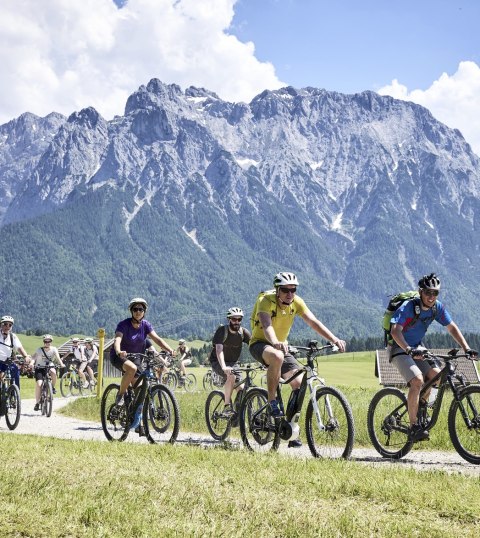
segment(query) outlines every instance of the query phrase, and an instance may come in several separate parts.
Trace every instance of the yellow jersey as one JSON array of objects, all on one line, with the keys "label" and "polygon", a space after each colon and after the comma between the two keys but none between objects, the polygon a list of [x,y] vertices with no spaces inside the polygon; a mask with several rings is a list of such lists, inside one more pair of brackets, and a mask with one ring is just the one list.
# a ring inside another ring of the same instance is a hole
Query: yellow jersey
[{"label": "yellow jersey", "polygon": [[275,291],[271,292],[266,292],[259,300],[254,309],[254,317],[252,321],[252,335],[249,346],[259,341],[268,342],[258,317],[258,312],[264,312],[269,314],[272,319],[272,325],[278,340],[282,342],[287,340],[290,331],[296,316],[302,316],[308,309],[303,299],[296,295],[292,303],[283,307],[278,305]]}]

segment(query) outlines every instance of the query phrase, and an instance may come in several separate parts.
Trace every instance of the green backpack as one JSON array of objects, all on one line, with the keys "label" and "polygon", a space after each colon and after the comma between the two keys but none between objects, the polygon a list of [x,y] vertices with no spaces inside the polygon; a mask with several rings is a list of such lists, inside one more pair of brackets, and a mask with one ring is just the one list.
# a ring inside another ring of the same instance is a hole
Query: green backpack
[{"label": "green backpack", "polygon": [[392,296],[388,304],[383,317],[384,343],[385,347],[393,342],[391,335],[391,319],[400,306],[402,306],[406,301],[415,300],[417,304],[415,304],[414,309],[415,316],[408,324],[409,327],[415,323],[420,315],[421,311],[419,292],[411,290],[413,291],[402,292]]}]

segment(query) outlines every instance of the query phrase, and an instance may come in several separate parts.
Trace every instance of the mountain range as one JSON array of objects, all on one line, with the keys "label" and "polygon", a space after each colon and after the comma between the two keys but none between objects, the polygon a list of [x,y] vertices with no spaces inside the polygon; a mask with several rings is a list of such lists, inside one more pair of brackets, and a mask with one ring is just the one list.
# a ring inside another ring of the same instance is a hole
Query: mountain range
[{"label": "mountain range", "polygon": [[[472,292],[478,282],[480,261],[480,161],[459,131],[448,128],[423,107],[367,91],[352,96],[316,88],[265,90],[249,103],[229,103],[204,88],[186,88],[154,79],[127,98],[124,115],[107,121],[92,107],[72,113],[68,118],[54,112],[43,118],[27,112],[0,127],[0,218],[1,248],[0,309],[17,317],[16,329],[63,333],[92,333],[102,326],[112,335],[117,322],[127,316],[127,304],[133,296],[143,296],[149,301],[148,317],[160,335],[209,338],[231,305],[242,306],[248,318],[258,291],[271,288],[273,275],[282,269],[296,272],[300,280],[299,294],[325,324],[344,338],[381,334],[380,319],[389,295],[415,287],[421,275],[435,271],[443,280],[442,298],[461,327],[475,332],[479,319]],[[291,334],[312,336],[300,323]]]}]

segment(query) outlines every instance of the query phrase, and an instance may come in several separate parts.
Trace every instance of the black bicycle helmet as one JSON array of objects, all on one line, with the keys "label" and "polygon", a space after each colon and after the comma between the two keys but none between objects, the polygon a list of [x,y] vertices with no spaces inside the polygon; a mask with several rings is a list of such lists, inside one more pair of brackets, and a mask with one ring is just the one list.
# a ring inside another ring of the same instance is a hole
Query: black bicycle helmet
[{"label": "black bicycle helmet", "polygon": [[420,290],[440,290],[440,280],[434,272],[429,275],[425,275],[419,280],[418,285]]}]

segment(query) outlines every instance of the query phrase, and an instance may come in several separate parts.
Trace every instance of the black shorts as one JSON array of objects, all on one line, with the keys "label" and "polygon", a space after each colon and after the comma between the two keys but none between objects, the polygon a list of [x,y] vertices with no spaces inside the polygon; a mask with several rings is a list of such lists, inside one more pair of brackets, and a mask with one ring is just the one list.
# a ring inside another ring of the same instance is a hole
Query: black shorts
[{"label": "black shorts", "polygon": [[[222,381],[222,386],[226,381],[227,377],[225,373],[221,367],[218,361],[211,361],[211,367],[214,372],[220,377]],[[237,370],[233,372],[235,376],[235,383],[239,382],[241,379],[241,375],[240,371]],[[226,363],[226,366],[229,367],[234,368],[239,367],[239,365],[238,360],[237,362],[230,364]]]},{"label": "black shorts", "polygon": [[[273,347],[269,342],[258,341],[249,347],[250,354],[261,364],[268,368],[268,366],[263,360],[262,356],[264,349],[268,346]],[[286,373],[295,370],[301,369],[302,365],[297,362],[293,355],[287,352],[284,356],[284,360],[282,364],[281,371],[282,376]]]},{"label": "black shorts", "polygon": [[34,376],[36,381],[41,380],[43,381],[45,378],[47,374],[47,367],[36,367],[34,371]]},{"label": "black shorts", "polygon": [[[126,359],[121,358],[117,355],[116,354],[114,355],[110,355],[110,360],[111,364],[123,374],[124,372],[123,368],[123,364],[128,360],[132,360],[130,358]],[[139,358],[132,361],[137,367],[137,371],[135,375],[135,377],[139,376],[143,371],[143,367],[142,363],[141,358]]]}]

